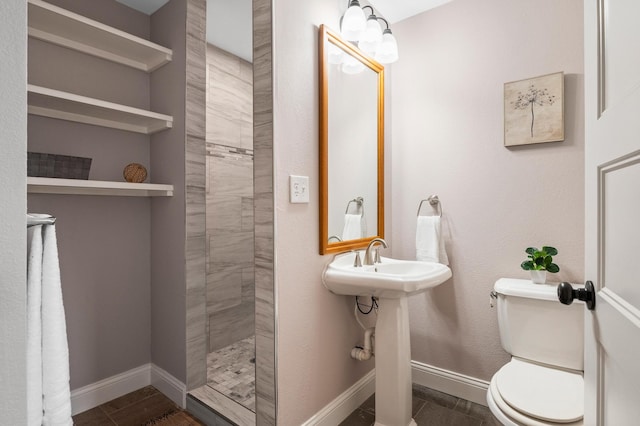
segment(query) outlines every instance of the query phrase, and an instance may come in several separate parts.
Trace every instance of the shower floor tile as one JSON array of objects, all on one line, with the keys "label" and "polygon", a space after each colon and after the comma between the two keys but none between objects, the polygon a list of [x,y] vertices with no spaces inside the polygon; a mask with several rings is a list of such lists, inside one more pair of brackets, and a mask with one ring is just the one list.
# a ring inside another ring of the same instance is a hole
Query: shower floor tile
[{"label": "shower floor tile", "polygon": [[207,354],[207,385],[218,392],[232,399],[250,410],[255,412],[255,338],[252,336],[221,349]]}]

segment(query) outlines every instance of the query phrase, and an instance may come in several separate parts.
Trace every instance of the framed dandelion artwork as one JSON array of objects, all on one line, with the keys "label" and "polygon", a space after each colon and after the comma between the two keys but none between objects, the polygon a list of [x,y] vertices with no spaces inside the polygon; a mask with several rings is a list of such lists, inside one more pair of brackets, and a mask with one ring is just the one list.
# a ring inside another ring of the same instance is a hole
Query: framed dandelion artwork
[{"label": "framed dandelion artwork", "polygon": [[560,72],[504,84],[504,146],[512,146],[560,141],[564,141],[564,72]]}]

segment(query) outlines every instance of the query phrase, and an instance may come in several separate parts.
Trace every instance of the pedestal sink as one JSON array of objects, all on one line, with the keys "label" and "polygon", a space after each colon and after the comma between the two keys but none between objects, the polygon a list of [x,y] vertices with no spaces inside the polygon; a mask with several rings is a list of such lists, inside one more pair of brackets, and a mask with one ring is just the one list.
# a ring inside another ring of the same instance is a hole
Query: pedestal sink
[{"label": "pedestal sink", "polygon": [[335,294],[353,296],[373,296],[378,298],[378,316],[376,324],[375,339],[376,396],[375,401],[376,420],[374,426],[416,426],[415,421],[410,417],[412,408],[409,323],[407,297],[425,291],[442,283],[451,277],[451,270],[446,266],[438,263],[398,260],[383,257],[381,263],[358,267],[354,267],[355,251],[337,256],[324,270],[322,279],[326,288]]}]

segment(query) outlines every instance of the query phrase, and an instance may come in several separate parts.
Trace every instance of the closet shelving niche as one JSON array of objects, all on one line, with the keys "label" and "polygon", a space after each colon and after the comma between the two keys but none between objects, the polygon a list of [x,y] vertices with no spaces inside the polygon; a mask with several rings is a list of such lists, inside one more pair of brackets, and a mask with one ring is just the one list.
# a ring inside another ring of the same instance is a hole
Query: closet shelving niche
[{"label": "closet shelving niche", "polygon": [[[162,46],[40,0],[28,0],[28,33],[30,37],[61,46],[150,73],[172,60],[172,51]],[[28,84],[28,110],[29,114],[146,134],[150,134],[172,128],[173,117],[163,114],[49,88]],[[50,178],[28,177],[27,182],[28,193],[92,195],[149,196],[173,196],[173,185]]]},{"label": "closet shelving niche", "polygon": [[149,41],[45,2],[40,0],[28,0],[28,36],[35,38],[128,66],[147,72],[151,72],[172,60],[172,50]]}]

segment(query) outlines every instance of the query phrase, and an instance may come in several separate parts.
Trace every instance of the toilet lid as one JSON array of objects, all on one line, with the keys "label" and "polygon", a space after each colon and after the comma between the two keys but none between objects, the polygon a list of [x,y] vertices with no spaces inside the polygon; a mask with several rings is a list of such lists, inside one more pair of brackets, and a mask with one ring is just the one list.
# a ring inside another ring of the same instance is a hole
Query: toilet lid
[{"label": "toilet lid", "polygon": [[584,382],[582,374],[542,366],[514,358],[496,373],[496,385],[502,398],[514,409],[532,417],[547,421],[561,423],[570,423],[582,419],[584,412]]}]

